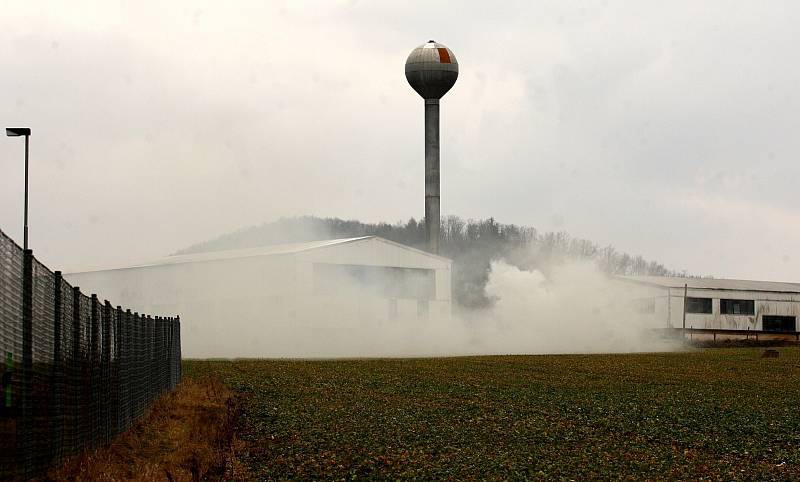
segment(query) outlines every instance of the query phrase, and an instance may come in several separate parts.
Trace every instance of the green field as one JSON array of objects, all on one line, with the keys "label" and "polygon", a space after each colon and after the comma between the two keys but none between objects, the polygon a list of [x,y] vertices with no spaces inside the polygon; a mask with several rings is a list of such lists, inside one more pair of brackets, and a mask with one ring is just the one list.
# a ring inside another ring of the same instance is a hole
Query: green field
[{"label": "green field", "polygon": [[763,349],[741,348],[662,354],[476,357],[429,359],[322,361],[250,360],[234,361],[185,361],[183,374],[190,377],[215,376],[241,394],[242,413],[237,430],[242,447],[236,456],[256,479],[319,478],[517,479],[600,478],[655,479],[674,478],[751,479],[800,479],[800,349],[781,347],[779,359],[760,359]]}]

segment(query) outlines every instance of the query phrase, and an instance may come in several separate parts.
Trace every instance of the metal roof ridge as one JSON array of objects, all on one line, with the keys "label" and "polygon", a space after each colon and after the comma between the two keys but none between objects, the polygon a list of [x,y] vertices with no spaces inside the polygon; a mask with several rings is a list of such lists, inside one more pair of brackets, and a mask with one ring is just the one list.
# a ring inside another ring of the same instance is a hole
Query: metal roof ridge
[{"label": "metal roof ridge", "polygon": [[447,261],[452,263],[452,259],[436,254],[431,253],[417,248],[400,243],[384,238],[377,236],[372,236],[377,240],[398,247],[415,252],[416,253],[422,254],[442,260]]},{"label": "metal roof ridge", "polygon": [[357,237],[320,240],[297,243],[284,243],[244,248],[202,252],[173,255],[146,262],[136,263],[126,266],[96,268],[71,272],[66,274],[76,274],[94,272],[122,270],[198,262],[210,262],[231,259],[238,259],[261,256],[280,255],[287,255],[351,243],[355,243],[372,239],[399,248],[447,262],[452,263],[451,259],[374,235],[366,235]]},{"label": "metal roof ridge", "polygon": [[[282,255],[302,252],[334,245],[364,240],[375,236],[361,236],[361,237],[329,239],[296,243],[283,243],[244,248],[200,252],[166,256],[152,260],[133,263],[127,266],[95,267],[68,272],[64,274],[75,274],[106,271],[112,271],[159,266],[165,266],[173,264],[182,264],[194,262],[202,262],[252,257],[262,254]],[[263,253],[268,248],[272,248],[277,251],[273,253]],[[281,252],[280,247],[287,248],[295,245],[297,249],[287,249]],[[229,256],[239,252],[243,256]]]},{"label": "metal roof ridge", "polygon": [[[619,280],[665,288],[683,288],[683,285],[689,285],[690,288],[698,290],[745,291],[776,292],[783,292],[800,293],[800,283],[784,281],[772,281],[725,278],[706,278],[671,276],[656,276],[646,275],[642,276],[632,275],[617,275],[613,277]],[[671,281],[681,283],[680,285],[669,282]],[[707,286],[697,286],[703,283]],[[748,284],[754,286],[746,286],[742,284]],[[730,287],[738,284],[738,287]]]}]

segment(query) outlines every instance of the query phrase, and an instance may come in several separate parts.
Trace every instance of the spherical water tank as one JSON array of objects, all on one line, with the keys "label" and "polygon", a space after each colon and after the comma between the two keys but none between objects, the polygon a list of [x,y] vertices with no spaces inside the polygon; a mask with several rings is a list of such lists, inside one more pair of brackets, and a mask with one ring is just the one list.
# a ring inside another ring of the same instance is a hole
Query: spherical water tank
[{"label": "spherical water tank", "polygon": [[452,88],[458,78],[458,64],[455,56],[451,50],[445,46],[432,40],[414,49],[408,57],[405,66],[405,74],[408,82],[417,93],[425,99],[440,99]]}]

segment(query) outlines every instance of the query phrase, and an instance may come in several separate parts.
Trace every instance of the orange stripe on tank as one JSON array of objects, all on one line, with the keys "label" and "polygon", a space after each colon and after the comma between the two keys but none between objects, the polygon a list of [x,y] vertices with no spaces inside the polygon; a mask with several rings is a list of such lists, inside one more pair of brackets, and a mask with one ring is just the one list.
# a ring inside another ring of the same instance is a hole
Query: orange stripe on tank
[{"label": "orange stripe on tank", "polygon": [[448,50],[445,48],[437,48],[439,55],[440,59],[440,63],[452,63]]}]

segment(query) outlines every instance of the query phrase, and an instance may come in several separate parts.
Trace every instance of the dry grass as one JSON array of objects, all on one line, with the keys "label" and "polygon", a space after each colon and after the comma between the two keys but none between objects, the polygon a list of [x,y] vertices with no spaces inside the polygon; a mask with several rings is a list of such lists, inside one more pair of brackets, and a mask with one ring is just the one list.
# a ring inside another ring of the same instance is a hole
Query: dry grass
[{"label": "dry grass", "polygon": [[233,392],[220,383],[209,378],[185,379],[176,390],[164,396],[156,402],[146,417],[110,445],[68,460],[63,466],[48,473],[47,479],[75,481],[158,480],[180,481],[217,479],[240,480],[246,478],[234,455],[233,425],[235,421],[237,403]]}]

